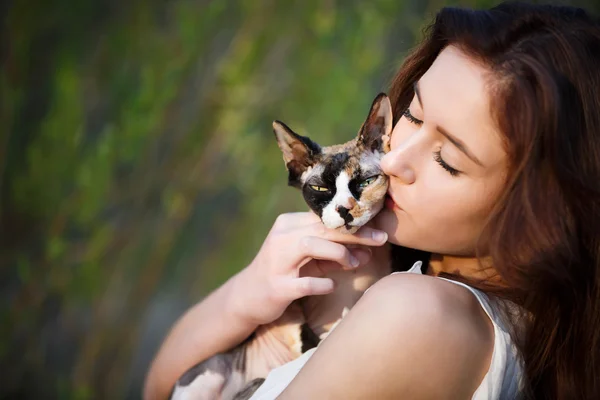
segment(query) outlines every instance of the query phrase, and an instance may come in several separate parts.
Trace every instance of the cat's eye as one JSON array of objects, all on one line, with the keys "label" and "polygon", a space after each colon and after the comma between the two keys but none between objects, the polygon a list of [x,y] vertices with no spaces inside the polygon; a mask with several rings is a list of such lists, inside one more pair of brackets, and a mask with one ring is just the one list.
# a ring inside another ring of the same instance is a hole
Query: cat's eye
[{"label": "cat's eye", "polygon": [[359,183],[359,187],[361,188],[365,188],[366,187],[375,181],[378,177],[379,176],[373,176],[366,179]]},{"label": "cat's eye", "polygon": [[317,185],[309,185],[309,187],[313,190],[317,191],[318,192],[326,192],[330,190],[326,187]]}]

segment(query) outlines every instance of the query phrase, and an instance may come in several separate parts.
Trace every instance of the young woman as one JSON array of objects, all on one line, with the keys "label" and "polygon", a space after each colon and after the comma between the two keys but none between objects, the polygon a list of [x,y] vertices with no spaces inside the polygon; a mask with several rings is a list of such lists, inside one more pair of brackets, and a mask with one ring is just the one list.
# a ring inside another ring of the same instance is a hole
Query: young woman
[{"label": "young woman", "polygon": [[[380,165],[391,181],[385,208],[370,225],[351,237],[327,231],[310,212],[280,215],[252,263],[182,317],[166,339],[149,372],[145,393],[146,399],[165,399],[177,378],[193,364],[238,344],[259,325],[275,320],[294,298],[334,291],[332,280],[307,273],[318,263],[329,262],[349,266],[353,256],[363,263],[387,262],[376,249],[386,243],[429,252],[423,273],[398,273],[384,278],[372,286],[298,373],[283,374],[278,383],[267,379],[256,398],[347,399],[439,399],[482,398],[600,399],[600,24],[580,9],[509,3],[482,12],[444,7],[438,14],[424,40],[404,62],[389,91],[395,118],[390,150]],[[363,249],[345,248],[349,243],[364,245]]]}]

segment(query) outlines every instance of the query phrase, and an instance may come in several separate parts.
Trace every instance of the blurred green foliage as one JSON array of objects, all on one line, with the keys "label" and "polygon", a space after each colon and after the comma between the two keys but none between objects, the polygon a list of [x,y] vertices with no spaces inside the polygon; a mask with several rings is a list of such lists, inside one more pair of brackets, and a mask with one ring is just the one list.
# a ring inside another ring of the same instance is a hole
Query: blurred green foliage
[{"label": "blurred green foliage", "polygon": [[[250,262],[278,213],[306,209],[299,193],[286,186],[286,172],[271,130],[271,120],[280,119],[326,146],[353,138],[375,94],[384,90],[405,55],[435,11],[446,4],[487,7],[495,1],[385,0],[362,1],[186,0],[77,1],[57,0],[45,2],[4,2],[0,7],[2,40],[0,80],[1,298],[0,356],[3,373],[2,397],[79,399],[138,398],[147,366],[165,332],[182,311]],[[599,11],[595,1],[572,2]]]}]

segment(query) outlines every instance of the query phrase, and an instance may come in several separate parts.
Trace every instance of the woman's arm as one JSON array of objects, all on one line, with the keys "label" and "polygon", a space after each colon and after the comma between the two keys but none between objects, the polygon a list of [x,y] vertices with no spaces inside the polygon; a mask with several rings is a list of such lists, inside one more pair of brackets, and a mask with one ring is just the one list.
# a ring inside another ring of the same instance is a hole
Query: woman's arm
[{"label": "woman's arm", "polygon": [[381,246],[388,240],[386,234],[365,226],[352,236],[326,229],[318,217],[312,213],[288,213],[279,216],[252,263],[201,302],[189,310],[174,326],[164,342],[151,366],[144,388],[144,400],[166,399],[177,379],[192,366],[239,344],[259,325],[266,324],[279,318],[292,301],[302,297],[329,294],[335,289],[333,279],[324,276],[326,271],[343,268],[352,269],[367,263],[372,253],[360,248],[347,249],[346,245]]},{"label": "woman's arm", "polygon": [[470,399],[488,370],[493,350],[494,336],[493,325],[473,295],[465,289],[451,283],[430,277],[402,274],[387,277],[376,283],[361,299],[319,348],[278,399],[398,399]]},{"label": "woman's arm", "polygon": [[144,389],[144,400],[164,399],[168,397],[175,382],[185,371],[200,361],[207,359],[215,354],[228,350],[240,343],[254,331],[258,325],[246,317],[236,309],[234,298],[235,294],[240,292],[235,288],[244,277],[244,270],[233,277],[203,300],[187,311],[177,322],[173,327],[163,343],[152,364],[147,377]]}]

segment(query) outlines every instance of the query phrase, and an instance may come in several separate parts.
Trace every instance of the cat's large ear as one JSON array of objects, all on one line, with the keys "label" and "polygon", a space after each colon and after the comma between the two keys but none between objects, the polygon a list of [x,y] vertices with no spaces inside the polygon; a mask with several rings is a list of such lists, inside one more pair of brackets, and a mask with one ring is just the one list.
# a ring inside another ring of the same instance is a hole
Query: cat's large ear
[{"label": "cat's large ear", "polygon": [[273,128],[278,144],[283,154],[283,158],[289,173],[289,177],[288,182],[290,186],[301,187],[302,182],[300,180],[303,173],[316,162],[316,157],[321,151],[320,146],[312,141],[308,138],[297,134],[282,122],[278,121],[273,121]]},{"label": "cat's large ear", "polygon": [[367,118],[360,129],[358,137],[358,144],[372,151],[380,151],[386,153],[389,151],[389,142],[392,130],[392,110],[390,100],[386,94],[380,93],[374,100]]}]

